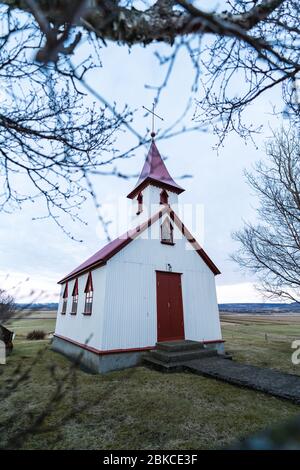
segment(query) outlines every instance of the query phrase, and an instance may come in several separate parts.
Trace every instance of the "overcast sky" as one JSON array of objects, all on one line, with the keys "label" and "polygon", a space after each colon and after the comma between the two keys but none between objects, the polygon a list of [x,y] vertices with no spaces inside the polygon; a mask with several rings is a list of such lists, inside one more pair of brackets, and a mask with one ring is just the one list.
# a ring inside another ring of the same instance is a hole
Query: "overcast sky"
[{"label": "overcast sky", "polygon": [[[279,121],[271,115],[272,106],[280,103],[280,89],[262,97],[246,111],[245,118],[253,124],[263,124],[263,131],[255,139],[258,149],[250,142],[246,144],[239,136],[231,134],[218,154],[214,148],[217,138],[209,132],[185,133],[172,139],[157,142],[160,153],[165,157],[168,170],[174,178],[187,173],[192,174],[194,178],[178,181],[187,190],[179,197],[182,203],[202,204],[204,213],[203,230],[204,237],[201,242],[209,255],[221,270],[222,274],[217,276],[218,302],[255,302],[264,300],[254,289],[255,277],[241,271],[228,257],[238,247],[231,237],[232,232],[242,227],[244,220],[254,221],[257,201],[245,181],[244,169],[250,169],[255,161],[264,158],[264,142],[271,134],[270,128],[279,127]],[[0,287],[7,288],[18,286],[15,292],[19,301],[27,301],[31,290],[35,291],[35,298],[40,301],[56,301],[59,290],[57,281],[105,244],[93,204],[90,200],[82,209],[81,216],[88,221],[88,225],[72,224],[66,218],[65,222],[72,233],[84,241],[80,243],[71,240],[50,220],[32,221],[33,217],[43,215],[43,207],[37,203],[25,205],[22,211],[0,215],[0,234],[1,254]],[[159,68],[152,52],[159,47],[142,48],[136,45],[129,54],[128,49],[109,46],[102,54],[103,68],[92,72],[89,76],[89,83],[111,102],[116,101],[121,108],[124,103],[136,110],[134,126],[143,134],[150,125],[150,118],[144,116],[142,105],[151,106],[154,94],[144,84],[159,84],[163,77],[163,70]],[[164,117],[163,128],[169,126],[182,111],[190,92],[190,85],[193,72],[186,57],[179,56],[171,81],[162,96],[156,112]],[[98,200],[107,204],[125,197],[135,184],[136,180],[124,180],[100,176],[94,181]],[[118,168],[130,174],[140,173],[148,148],[139,148],[134,157],[121,163]],[[127,130],[120,134],[118,144],[121,149],[136,143],[134,138]],[[237,79],[237,93],[240,84]],[[82,55],[87,51],[83,46]]]}]

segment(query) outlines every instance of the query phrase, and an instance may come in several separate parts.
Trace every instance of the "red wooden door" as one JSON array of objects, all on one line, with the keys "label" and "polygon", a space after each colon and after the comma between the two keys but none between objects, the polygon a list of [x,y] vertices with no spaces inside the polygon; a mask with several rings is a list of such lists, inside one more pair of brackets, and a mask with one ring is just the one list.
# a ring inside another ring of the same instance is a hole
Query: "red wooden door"
[{"label": "red wooden door", "polygon": [[176,273],[166,272],[160,272],[156,271],[157,291],[157,341],[167,341],[184,339],[184,328],[183,307],[181,281],[181,275]]}]

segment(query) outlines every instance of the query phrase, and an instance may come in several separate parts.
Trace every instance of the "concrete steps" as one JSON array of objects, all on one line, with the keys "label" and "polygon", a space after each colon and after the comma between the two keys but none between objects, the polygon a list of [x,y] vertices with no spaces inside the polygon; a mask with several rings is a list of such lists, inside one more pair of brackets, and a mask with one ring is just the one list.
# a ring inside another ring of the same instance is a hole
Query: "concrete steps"
[{"label": "concrete steps", "polygon": [[180,362],[176,363],[177,362],[169,363],[165,363],[153,357],[148,352],[143,359],[145,365],[153,369],[164,372],[182,372],[185,368],[185,364],[184,362]]},{"label": "concrete steps", "polygon": [[159,350],[169,351],[171,352],[180,351],[195,350],[204,349],[203,343],[197,342],[199,341],[185,340],[175,340],[177,341],[161,342],[156,343],[156,348]]},{"label": "concrete steps", "polygon": [[168,372],[183,371],[186,365],[189,361],[202,359],[204,358],[217,356],[217,350],[205,349],[202,343],[186,340],[184,341],[175,341],[156,343],[156,350],[152,350],[145,354],[143,359],[145,364],[156,369]]},{"label": "concrete steps", "polygon": [[215,356],[217,353],[213,350],[207,350],[200,348],[202,349],[196,350],[198,349],[179,351],[173,351],[155,350],[151,351],[151,357],[166,363],[179,362],[184,362],[197,359],[200,359],[204,357],[208,357]]}]

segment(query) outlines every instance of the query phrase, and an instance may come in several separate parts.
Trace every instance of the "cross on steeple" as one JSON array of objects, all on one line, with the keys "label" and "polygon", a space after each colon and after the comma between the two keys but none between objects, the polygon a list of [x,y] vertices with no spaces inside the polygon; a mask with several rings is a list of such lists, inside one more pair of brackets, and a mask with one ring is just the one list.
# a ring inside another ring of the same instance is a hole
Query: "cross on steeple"
[{"label": "cross on steeple", "polygon": [[161,116],[157,115],[154,111],[155,109],[156,103],[155,100],[152,104],[152,110],[151,110],[144,106],[142,106],[148,113],[152,114],[152,127],[151,136],[153,140],[156,134],[155,131],[155,125],[154,127],[155,121],[155,117],[156,117],[161,120],[164,121],[164,120]]}]

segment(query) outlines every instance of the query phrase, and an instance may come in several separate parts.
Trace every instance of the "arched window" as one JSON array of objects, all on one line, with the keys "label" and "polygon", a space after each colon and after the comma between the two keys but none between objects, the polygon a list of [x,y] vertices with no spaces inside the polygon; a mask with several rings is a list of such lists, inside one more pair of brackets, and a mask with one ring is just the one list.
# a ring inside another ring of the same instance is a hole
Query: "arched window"
[{"label": "arched window", "polygon": [[160,194],[160,204],[168,204],[168,197],[169,197],[167,192],[165,191],[167,190],[162,190]]},{"label": "arched window", "polygon": [[88,275],[88,277],[85,289],[85,301],[84,314],[86,315],[90,315],[92,314],[93,294],[93,287],[91,271]]},{"label": "arched window", "polygon": [[61,313],[62,315],[66,314],[67,307],[68,293],[68,282],[67,282],[64,289],[63,296],[62,310]]},{"label": "arched window", "polygon": [[173,239],[173,228],[172,224],[168,218],[166,218],[161,225],[161,243],[168,244],[174,244]]},{"label": "arched window", "polygon": [[143,197],[142,193],[139,193],[137,199],[138,206],[137,213],[135,214],[139,215],[143,210]]},{"label": "arched window", "polygon": [[78,300],[78,279],[76,279],[74,285],[72,295],[72,306],[70,314],[75,315],[77,314]]}]

